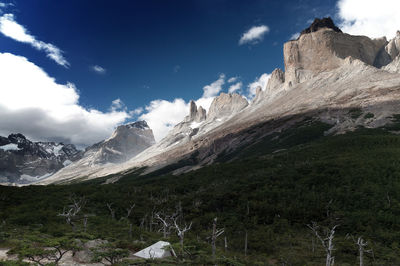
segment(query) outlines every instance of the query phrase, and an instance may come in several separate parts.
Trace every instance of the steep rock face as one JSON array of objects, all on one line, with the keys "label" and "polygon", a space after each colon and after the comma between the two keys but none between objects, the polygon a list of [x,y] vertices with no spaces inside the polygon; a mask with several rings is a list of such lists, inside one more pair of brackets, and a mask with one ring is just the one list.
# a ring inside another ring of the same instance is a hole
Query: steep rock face
[{"label": "steep rock face", "polygon": [[206,110],[201,106],[197,107],[196,103],[192,100],[191,99],[189,106],[190,106],[189,115],[185,120],[191,122],[189,121],[201,122],[205,120],[206,118]]},{"label": "steep rock face", "polygon": [[[80,177],[93,178],[128,171],[134,167],[147,167],[145,171],[150,172],[166,166],[170,169],[178,166],[174,173],[189,171],[215,162],[219,155],[233,152],[240,147],[256,144],[262,136],[278,133],[306,116],[330,124],[332,127],[327,134],[341,133],[353,130],[361,126],[369,128],[381,127],[392,122],[392,117],[400,111],[400,74],[384,69],[391,66],[395,69],[400,60],[399,54],[393,61],[387,51],[394,51],[395,40],[389,49],[385,38],[371,40],[367,37],[344,34],[327,27],[315,26],[315,30],[304,34],[297,40],[285,44],[285,60],[286,74],[281,70],[275,70],[265,90],[258,87],[255,98],[260,101],[247,107],[247,101],[240,96],[223,94],[215,98],[205,120],[200,123],[195,121],[199,109],[192,103],[188,115],[184,121],[175,126],[168,136],[142,153],[123,164],[93,168],[82,168],[69,172],[62,170],[45,182],[68,182]],[[385,54],[390,57],[388,65],[380,69],[375,66],[377,62],[384,64]],[[360,111],[360,116],[356,117],[350,112],[355,109]]]},{"label": "steep rock face", "polygon": [[277,68],[271,74],[271,76],[269,80],[268,81],[266,88],[266,93],[268,96],[272,96],[278,93],[279,93],[279,89],[285,81],[285,74],[281,69]]},{"label": "steep rock face", "polygon": [[215,97],[209,109],[209,113],[207,119],[215,119],[220,117],[229,116],[230,116],[240,111],[249,105],[246,99],[240,95],[235,93],[231,94],[221,93],[219,96]]},{"label": "steep rock face", "polygon": [[389,41],[390,42],[386,45],[385,50],[393,61],[400,53],[400,31],[397,31],[396,35],[393,39]]},{"label": "steep rock face", "polygon": [[387,43],[386,38],[375,39],[373,40],[365,36],[354,36],[342,33],[329,27],[323,26],[326,24],[318,24],[313,31],[301,35],[298,40],[290,41],[284,44],[285,81],[289,87],[302,82],[322,72],[329,71],[337,68],[343,64],[343,59],[349,56],[362,61],[373,66],[376,62],[384,61],[381,57],[380,51],[384,49]]},{"label": "steep rock face", "polygon": [[155,143],[154,134],[145,121],[139,121],[134,123],[118,126],[117,128],[109,139],[103,141],[93,145],[86,149],[84,157],[92,157],[91,163],[98,164],[123,162],[133,157],[141,152]]},{"label": "steep rock face", "polygon": [[23,135],[19,133],[17,134],[12,134],[7,137],[0,137],[0,183],[11,183],[24,184],[34,182],[54,173],[65,166],[81,158],[82,152],[77,150],[75,146],[71,144],[67,144],[51,142],[33,142],[29,140]]}]

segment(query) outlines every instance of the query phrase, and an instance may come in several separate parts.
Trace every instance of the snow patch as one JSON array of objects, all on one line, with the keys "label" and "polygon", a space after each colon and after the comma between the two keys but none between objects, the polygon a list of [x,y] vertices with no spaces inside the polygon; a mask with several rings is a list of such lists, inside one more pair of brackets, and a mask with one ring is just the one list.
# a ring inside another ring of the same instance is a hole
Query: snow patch
[{"label": "snow patch", "polygon": [[70,160],[65,160],[63,163],[64,166],[67,166],[71,164],[73,162]]},{"label": "snow patch", "polygon": [[20,147],[19,149],[17,144],[10,143],[12,144],[3,145],[5,146],[0,146],[0,149],[2,149],[6,151],[15,150],[21,150]]},{"label": "snow patch", "polygon": [[52,175],[53,175],[53,171],[52,173],[48,173],[41,176],[32,176],[25,174],[21,175],[20,179],[23,180],[25,180],[31,182],[37,181],[48,177]]},{"label": "snow patch", "polygon": [[202,124],[204,123],[202,122],[193,122],[189,125],[192,129],[197,128]]}]

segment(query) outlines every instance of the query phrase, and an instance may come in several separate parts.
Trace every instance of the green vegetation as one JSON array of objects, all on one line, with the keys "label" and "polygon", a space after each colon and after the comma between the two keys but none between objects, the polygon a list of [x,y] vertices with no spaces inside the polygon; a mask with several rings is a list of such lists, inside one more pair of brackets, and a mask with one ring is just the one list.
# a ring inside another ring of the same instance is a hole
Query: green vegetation
[{"label": "green vegetation", "polygon": [[[366,265],[400,265],[400,167],[400,136],[392,134],[385,129],[367,129],[361,128],[354,132],[335,136],[322,136],[329,126],[322,123],[307,121],[286,131],[265,137],[254,144],[238,150],[234,153],[220,155],[219,163],[177,176],[171,176],[165,169],[156,175],[138,176],[142,169],[131,172],[115,184],[101,185],[97,182],[91,182],[61,186],[0,187],[0,247],[9,247],[22,256],[29,247],[24,244],[35,242],[35,247],[53,246],[37,240],[37,236],[45,236],[43,241],[55,241],[73,239],[104,239],[109,241],[107,248],[97,253],[97,258],[113,257],[121,265],[129,265],[129,260],[124,259],[127,250],[137,251],[160,240],[170,241],[179,257],[152,261],[151,264],[240,265],[322,265],[325,261],[325,252],[320,243],[308,226],[316,221],[320,234],[336,225],[333,256],[337,265],[356,265],[358,260],[358,247],[353,240],[361,236],[369,243],[365,249],[374,251],[363,255]],[[176,230],[170,228],[164,240],[161,222],[154,217],[159,213],[165,216],[175,214],[176,222],[181,226],[193,224],[185,234],[183,251]],[[72,221],[74,225],[67,223],[65,216],[60,216],[75,200],[84,198],[86,203]],[[211,236],[214,217],[218,217],[218,228],[225,228],[225,233],[216,239],[216,258],[212,259]],[[135,265],[150,265],[149,261],[137,260]],[[126,210],[136,204],[129,215]],[[247,255],[244,250],[247,235]],[[114,215],[106,205],[111,205]],[[225,251],[225,236],[227,240],[227,247]]]},{"label": "green vegetation", "polygon": [[361,108],[353,108],[349,110],[349,113],[352,119],[356,119],[360,117],[362,115],[362,111]]},{"label": "green vegetation", "polygon": [[374,114],[369,112],[365,114],[364,117],[365,119],[369,119],[374,117]]}]

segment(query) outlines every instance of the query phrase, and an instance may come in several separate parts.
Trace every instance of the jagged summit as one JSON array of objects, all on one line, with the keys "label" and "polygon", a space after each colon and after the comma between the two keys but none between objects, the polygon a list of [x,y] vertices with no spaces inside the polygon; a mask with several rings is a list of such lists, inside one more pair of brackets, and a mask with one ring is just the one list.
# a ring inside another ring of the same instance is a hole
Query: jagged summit
[{"label": "jagged summit", "polygon": [[[167,166],[180,167],[172,173],[182,173],[215,162],[220,155],[234,154],[236,150],[259,142],[260,138],[272,134],[279,136],[279,132],[294,125],[306,116],[333,126],[326,134],[335,134],[353,130],[360,126],[374,128],[390,124],[393,115],[398,114],[400,107],[400,33],[393,39],[389,41],[384,38],[374,39],[364,36],[354,36],[335,30],[330,19],[321,19],[310,25],[309,33],[302,34],[298,39],[287,42],[284,46],[284,70],[277,69],[273,71],[266,87],[257,89],[256,96],[251,105],[242,95],[222,93],[214,99],[207,113],[193,101],[189,105],[188,116],[173,128],[164,139],[122,164],[94,166],[76,163],[73,167],[66,167],[42,183],[65,182],[83,177],[92,178],[123,172],[136,167],[145,167],[147,173]],[[356,118],[348,113],[356,107],[362,114]]]},{"label": "jagged summit", "polygon": [[236,93],[221,93],[220,95],[214,98],[209,109],[209,113],[208,114],[207,119],[211,119],[218,118],[226,116],[230,116],[242,110],[243,109],[248,106],[248,101],[242,96]]},{"label": "jagged summit", "polygon": [[37,181],[54,173],[63,167],[81,158],[82,152],[77,150],[75,146],[71,144],[67,144],[51,142],[33,142],[20,133],[14,133],[6,137],[0,136],[0,183],[28,183]]},{"label": "jagged summit", "polygon": [[111,137],[103,141],[93,145],[87,148],[82,160],[91,165],[95,164],[116,163],[125,161],[131,158],[141,152],[155,143],[154,135],[145,120],[118,126],[111,136]]},{"label": "jagged summit", "polygon": [[149,129],[149,127],[146,121],[144,120],[140,120],[142,121],[138,121],[134,122],[119,126],[120,127],[125,127],[129,129],[134,128],[145,129]]},{"label": "jagged summit", "polygon": [[301,30],[300,36],[304,34],[309,34],[307,33],[315,32],[322,28],[327,28],[331,29],[336,32],[341,33],[343,32],[334,24],[333,20],[329,17],[324,17],[326,18],[318,19],[320,18],[315,18],[311,25],[307,28],[302,31]]},{"label": "jagged summit", "polygon": [[201,122],[205,120],[206,118],[206,110],[201,106],[197,107],[196,103],[192,100],[191,99],[189,106],[189,115],[190,116],[186,117],[186,121],[191,122]]}]

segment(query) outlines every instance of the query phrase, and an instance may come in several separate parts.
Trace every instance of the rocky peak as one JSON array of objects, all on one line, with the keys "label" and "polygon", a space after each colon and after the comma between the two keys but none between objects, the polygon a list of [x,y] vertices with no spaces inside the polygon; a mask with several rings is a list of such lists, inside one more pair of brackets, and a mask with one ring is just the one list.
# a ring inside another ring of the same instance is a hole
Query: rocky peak
[{"label": "rocky peak", "polygon": [[342,31],[335,25],[333,21],[330,17],[325,17],[327,18],[318,19],[320,18],[315,18],[311,25],[307,28],[302,31],[300,35],[307,34],[309,33],[318,31],[319,29],[326,28],[332,29],[334,31],[340,33],[342,33]]},{"label": "rocky peak", "polygon": [[192,100],[191,99],[189,106],[189,115],[186,119],[187,122],[201,122],[205,120],[206,118],[206,110],[201,106],[197,107],[196,103]]},{"label": "rocky peak", "polygon": [[189,116],[189,120],[192,121],[194,120],[197,114],[197,108],[196,103],[192,100],[190,101]]},{"label": "rocky peak", "polygon": [[328,18],[320,20],[316,19],[310,27],[306,29],[302,35],[296,40],[285,43],[284,48],[285,78],[285,84],[289,87],[295,84],[305,81],[322,72],[333,70],[343,65],[346,57],[350,56],[355,59],[358,59],[371,66],[375,66],[377,61],[382,61],[380,53],[387,43],[385,38],[377,39],[371,39],[365,36],[354,36],[342,33],[336,29],[331,19]]},{"label": "rocky peak", "polygon": [[111,136],[111,137],[103,141],[93,145],[87,148],[84,157],[88,157],[92,156],[92,163],[98,164],[123,162],[133,157],[155,143],[154,136],[146,121],[138,121],[136,122],[118,126]]},{"label": "rocky peak", "polygon": [[240,111],[246,107],[248,106],[248,101],[242,96],[236,93],[230,94],[225,93],[221,93],[220,95],[214,98],[209,109],[209,113],[207,117],[207,119],[212,119],[232,115]]},{"label": "rocky peak", "polygon": [[206,110],[201,106],[199,106],[197,110],[197,112],[195,120],[197,122],[201,122],[205,120],[206,120]]},{"label": "rocky peak", "polygon": [[268,94],[270,93],[274,93],[276,89],[282,85],[285,81],[285,74],[281,69],[277,68],[271,73],[271,76],[267,83],[266,90]]},{"label": "rocky peak", "polygon": [[131,123],[123,125],[121,125],[129,129],[134,128],[142,129],[145,130],[145,129],[149,129],[149,127],[146,121],[144,120],[140,121],[138,121]]},{"label": "rocky peak", "polygon": [[8,140],[9,139],[11,143],[17,144],[26,142],[27,139],[26,138],[23,134],[19,133],[15,133],[17,134],[11,134],[8,136]]}]

